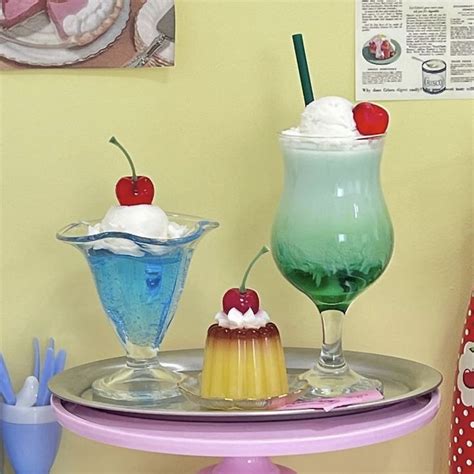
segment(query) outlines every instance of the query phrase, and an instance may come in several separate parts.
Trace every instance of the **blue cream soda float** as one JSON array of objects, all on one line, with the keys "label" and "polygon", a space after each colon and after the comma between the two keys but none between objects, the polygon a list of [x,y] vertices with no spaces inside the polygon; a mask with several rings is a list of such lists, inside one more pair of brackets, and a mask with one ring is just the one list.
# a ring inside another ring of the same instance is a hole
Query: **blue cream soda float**
[{"label": "blue cream soda float", "polygon": [[167,213],[153,203],[154,187],[150,178],[136,175],[132,159],[116,139],[112,137],[111,142],[123,151],[132,169],[132,176],[120,178],[116,186],[116,194],[120,205],[112,206],[101,221],[73,223],[58,233],[58,239],[71,243],[80,250],[87,260],[104,310],[127,354],[125,366],[117,372],[96,380],[92,385],[94,396],[133,404],[156,403],[180,395],[176,385],[183,376],[160,366],[158,359],[159,347],[174,316],[195,246],[200,238],[210,229],[217,227],[217,223],[191,216]]}]

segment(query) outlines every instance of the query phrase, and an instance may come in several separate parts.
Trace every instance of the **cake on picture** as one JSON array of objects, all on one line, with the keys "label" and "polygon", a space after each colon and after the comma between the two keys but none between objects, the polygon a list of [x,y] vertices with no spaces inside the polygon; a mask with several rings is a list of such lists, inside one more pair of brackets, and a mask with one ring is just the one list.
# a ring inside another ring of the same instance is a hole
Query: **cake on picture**
[{"label": "cake on picture", "polygon": [[175,0],[0,0],[0,70],[56,67],[69,68],[125,68],[166,67],[173,66],[175,62]]},{"label": "cake on picture", "polygon": [[385,60],[390,58],[394,56],[396,52],[396,49],[394,44],[388,36],[381,34],[377,34],[369,40],[368,44],[369,52],[373,55],[375,59],[380,60]]},{"label": "cake on picture", "polygon": [[123,6],[123,0],[5,0],[1,0],[0,26],[7,28],[12,28],[30,19],[39,13],[43,12],[47,14],[51,22],[55,27],[59,36],[68,43],[80,46],[90,43],[106,32],[114,23],[118,17]]}]

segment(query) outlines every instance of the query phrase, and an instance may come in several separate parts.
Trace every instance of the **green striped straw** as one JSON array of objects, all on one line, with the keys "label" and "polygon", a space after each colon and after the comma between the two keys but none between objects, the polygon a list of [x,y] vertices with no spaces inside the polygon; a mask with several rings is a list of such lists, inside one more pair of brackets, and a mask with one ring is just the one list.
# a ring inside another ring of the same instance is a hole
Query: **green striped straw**
[{"label": "green striped straw", "polygon": [[311,82],[308,65],[306,57],[304,45],[303,38],[302,34],[294,34],[292,36],[294,48],[296,56],[300,80],[304,98],[305,106],[314,101],[314,97]]}]

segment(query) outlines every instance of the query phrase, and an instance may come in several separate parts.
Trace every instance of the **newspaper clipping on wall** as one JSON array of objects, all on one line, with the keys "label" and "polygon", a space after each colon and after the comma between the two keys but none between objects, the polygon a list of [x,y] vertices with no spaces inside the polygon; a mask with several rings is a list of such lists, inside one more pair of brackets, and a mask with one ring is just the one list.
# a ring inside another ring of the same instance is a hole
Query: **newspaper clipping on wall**
[{"label": "newspaper clipping on wall", "polygon": [[474,3],[470,0],[357,0],[356,7],[356,100],[465,99],[474,97]]}]

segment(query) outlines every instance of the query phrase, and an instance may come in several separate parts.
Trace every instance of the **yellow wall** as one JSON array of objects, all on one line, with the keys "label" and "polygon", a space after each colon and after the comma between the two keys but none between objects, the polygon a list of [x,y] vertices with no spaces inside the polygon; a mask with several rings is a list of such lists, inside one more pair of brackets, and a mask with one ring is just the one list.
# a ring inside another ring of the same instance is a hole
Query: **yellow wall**
[{"label": "yellow wall", "polygon": [[[30,338],[53,335],[70,353],[69,366],[122,354],[121,349],[103,315],[84,261],[76,251],[55,241],[55,230],[76,218],[100,217],[114,200],[113,187],[118,177],[127,173],[127,166],[107,140],[114,133],[132,152],[141,173],[152,176],[157,184],[158,202],[165,209],[214,217],[222,227],[205,238],[196,253],[180,306],[163,349],[199,347],[225,289],[238,283],[245,263],[267,239],[282,183],[282,167],[275,132],[297,122],[303,105],[289,35],[303,31],[317,95],[342,95],[354,100],[354,6],[352,1],[219,1],[177,0],[179,43],[176,68],[167,70],[79,71],[43,70],[2,74],[2,125],[3,151],[1,157],[2,196],[1,263],[1,346],[18,385],[31,366]],[[392,264],[381,280],[355,302],[346,323],[345,348],[370,351],[413,359],[437,367],[444,375],[442,412],[428,428],[395,441],[351,451],[281,459],[300,473],[445,473],[446,469],[450,403],[457,347],[472,280],[472,107],[468,101],[388,102],[392,123],[382,170],[383,184],[396,231],[396,248]],[[148,454],[100,445],[65,432],[54,474],[191,473],[211,460]],[[282,279],[268,256],[255,269],[250,283],[260,291],[263,304],[280,326],[286,346],[314,346],[320,343],[321,329],[310,303]]]}]

